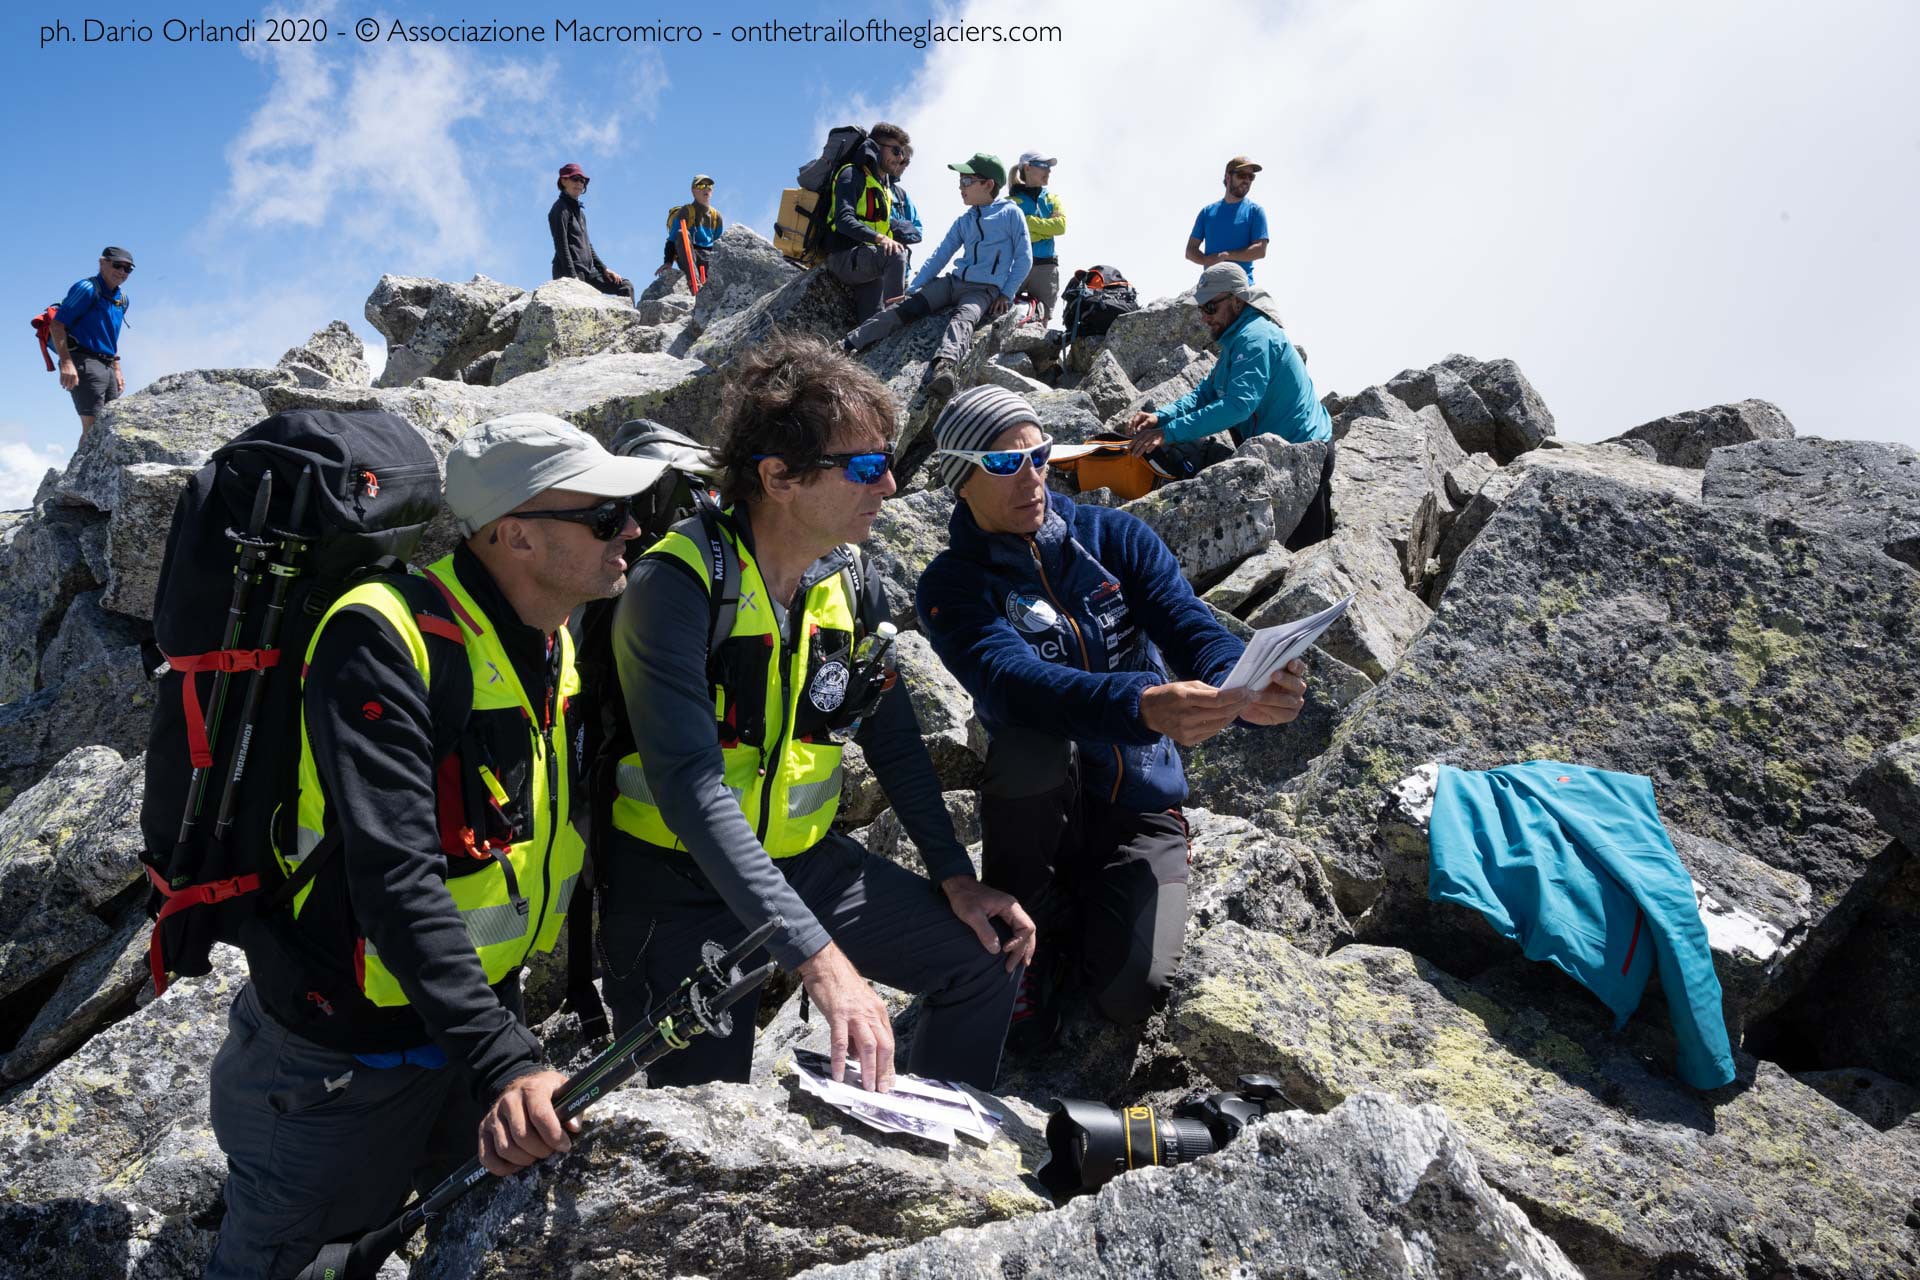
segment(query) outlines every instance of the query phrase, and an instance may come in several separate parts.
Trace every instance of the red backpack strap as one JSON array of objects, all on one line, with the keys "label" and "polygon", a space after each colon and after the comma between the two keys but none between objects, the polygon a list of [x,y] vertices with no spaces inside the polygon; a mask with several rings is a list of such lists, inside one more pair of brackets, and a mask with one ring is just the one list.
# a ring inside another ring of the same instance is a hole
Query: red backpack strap
[{"label": "red backpack strap", "polygon": [[195,768],[206,769],[213,766],[211,746],[207,738],[205,717],[197,690],[197,675],[203,671],[236,673],[270,669],[279,663],[281,651],[277,649],[256,650],[225,650],[199,654],[167,657],[169,668],[183,674],[182,695],[191,762]]}]

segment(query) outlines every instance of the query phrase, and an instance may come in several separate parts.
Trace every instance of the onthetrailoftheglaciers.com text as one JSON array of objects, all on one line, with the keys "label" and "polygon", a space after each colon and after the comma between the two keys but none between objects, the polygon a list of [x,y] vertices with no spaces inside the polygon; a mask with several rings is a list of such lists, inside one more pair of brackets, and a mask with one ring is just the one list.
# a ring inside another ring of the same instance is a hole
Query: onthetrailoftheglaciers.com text
[{"label": "onthetrailoftheglaciers.com text", "polygon": [[153,22],[108,22],[93,18],[62,20],[40,26],[39,46],[70,44],[319,44],[355,40],[362,44],[697,44],[708,40],[741,44],[895,44],[921,49],[940,43],[975,44],[1061,43],[1064,34],[1058,25],[1012,25],[935,22],[900,24],[876,17],[859,22],[844,18],[832,23],[766,21],[717,29],[679,23],[598,23],[559,17],[548,23],[511,23],[482,21],[414,22],[363,17],[350,24],[319,18],[273,16],[228,23],[175,19]]}]

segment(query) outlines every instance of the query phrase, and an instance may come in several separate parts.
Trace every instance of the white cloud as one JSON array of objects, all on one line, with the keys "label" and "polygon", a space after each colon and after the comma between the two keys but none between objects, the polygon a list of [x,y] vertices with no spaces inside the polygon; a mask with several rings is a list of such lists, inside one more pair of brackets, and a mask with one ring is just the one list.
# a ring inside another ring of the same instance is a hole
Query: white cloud
[{"label": "white cloud", "polygon": [[894,100],[828,111],[833,119],[895,118],[913,132],[918,160],[906,179],[934,238],[960,207],[946,163],[985,148],[1010,161],[1029,146],[1057,153],[1056,186],[1070,207],[1071,230],[1060,246],[1068,267],[1113,261],[1151,298],[1189,287],[1198,271],[1180,256],[1196,209],[1218,196],[1223,160],[1246,152],[1266,165],[1253,194],[1268,211],[1274,239],[1258,278],[1277,295],[1319,387],[1351,391],[1452,351],[1517,359],[1572,438],[1595,439],[1671,411],[1752,396],[1778,402],[1804,434],[1920,442],[1910,355],[1919,344],[1920,224],[1920,90],[1905,61],[1920,35],[1920,7],[1840,4],[1814,22],[1785,4],[1665,4],[1644,0],[1587,6],[1361,0],[1290,7],[1226,0],[1197,11],[1073,0],[965,9],[968,22],[1057,22],[1063,45],[938,46],[915,81]]},{"label": "white cloud", "polygon": [[[50,469],[63,469],[72,452],[69,445],[37,445],[16,440],[0,440],[0,510],[16,510],[28,507],[46,472]],[[72,424],[77,434],[79,424],[76,418]]]}]

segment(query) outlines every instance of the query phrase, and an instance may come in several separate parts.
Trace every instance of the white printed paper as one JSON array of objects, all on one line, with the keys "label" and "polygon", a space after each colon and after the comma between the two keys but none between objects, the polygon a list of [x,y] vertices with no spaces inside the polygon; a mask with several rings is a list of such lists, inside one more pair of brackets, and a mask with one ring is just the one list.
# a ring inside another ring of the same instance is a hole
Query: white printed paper
[{"label": "white printed paper", "polygon": [[1348,596],[1329,607],[1305,618],[1257,630],[1250,639],[1240,659],[1220,687],[1227,690],[1264,687],[1288,662],[1304,654],[1326,629],[1345,612],[1354,597]]}]

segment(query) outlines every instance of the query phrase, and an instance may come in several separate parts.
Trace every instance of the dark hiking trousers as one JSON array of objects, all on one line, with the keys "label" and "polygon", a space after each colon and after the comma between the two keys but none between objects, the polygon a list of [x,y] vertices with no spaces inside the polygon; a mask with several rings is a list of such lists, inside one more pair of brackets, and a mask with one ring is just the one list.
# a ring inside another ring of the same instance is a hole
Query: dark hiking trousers
[{"label": "dark hiking trousers", "polygon": [[1327,454],[1317,492],[1296,526],[1286,539],[1285,545],[1288,550],[1300,550],[1330,538],[1333,530],[1333,513],[1331,505],[1331,482],[1333,477],[1336,445],[1329,440]]},{"label": "dark hiking trousers", "polygon": [[847,285],[852,291],[856,326],[881,310],[886,300],[904,295],[908,253],[890,254],[875,245],[855,244],[829,253],[826,264],[830,273]]},{"label": "dark hiking trousers", "polygon": [[[1021,972],[1007,973],[1002,956],[988,952],[931,881],[867,851],[850,837],[833,832],[806,852],[778,861],[788,881],[863,977],[926,997],[905,1067],[914,1074],[993,1087]],[[673,992],[697,964],[701,943],[712,938],[731,948],[747,931],[687,854],[656,850],[617,833],[610,842],[608,874],[600,887],[603,988],[617,1035],[639,1022],[650,1007]],[[704,1034],[647,1068],[648,1084],[658,1086],[748,1080],[756,1025],[757,993],[732,1007],[734,1035],[722,1040]],[[745,963],[749,968],[767,961],[764,949]]]},{"label": "dark hiking trousers", "polygon": [[251,1280],[296,1276],[329,1241],[357,1236],[392,1219],[413,1190],[428,1190],[477,1153],[478,1127],[486,1109],[474,1098],[464,1066],[368,1068],[350,1054],[322,1048],[292,1033],[263,1012],[252,983],[243,987],[228,1013],[229,1031],[211,1070],[211,1116],[214,1132],[228,1161],[225,1212],[207,1276],[212,1280]]},{"label": "dark hiking trousers", "polygon": [[968,354],[975,329],[1001,295],[996,286],[963,282],[950,274],[934,278],[922,290],[908,295],[899,305],[884,310],[864,321],[844,339],[854,351],[863,351],[927,315],[946,313],[949,320],[934,358],[959,361]]},{"label": "dark hiking trousers", "polygon": [[1187,909],[1189,848],[1185,821],[1177,810],[1142,813],[1114,806],[1081,790],[1074,743],[1028,730],[1002,730],[993,735],[980,799],[985,883],[1015,895],[1036,922],[1039,939],[1035,962],[1057,975],[1072,974],[1104,1016],[1125,1026],[1144,1021],[1164,994],[1183,947]]}]

